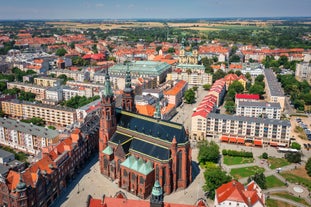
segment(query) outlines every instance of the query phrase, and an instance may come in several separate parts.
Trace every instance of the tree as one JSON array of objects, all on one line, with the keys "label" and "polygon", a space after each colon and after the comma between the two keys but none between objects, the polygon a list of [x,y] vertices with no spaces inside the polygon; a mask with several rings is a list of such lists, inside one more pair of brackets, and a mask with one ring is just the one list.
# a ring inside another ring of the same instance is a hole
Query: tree
[{"label": "tree", "polygon": [[174,53],[175,51],[176,50],[172,47],[168,49],[167,52],[170,53]]},{"label": "tree", "polygon": [[63,48],[59,48],[56,52],[55,54],[58,56],[63,56],[68,52]]},{"label": "tree", "polygon": [[217,163],[219,159],[220,152],[219,151],[219,147],[214,141],[208,142],[209,141],[204,141],[199,143],[199,150],[198,157],[199,163],[205,164],[207,162],[212,162]]},{"label": "tree", "polygon": [[243,74],[242,73],[240,70],[236,70],[238,71],[235,71],[235,74],[239,76]]},{"label": "tree", "polygon": [[239,56],[235,54],[233,55],[229,58],[229,61],[230,63],[235,62],[240,62],[240,56]]},{"label": "tree", "polygon": [[304,100],[298,100],[298,99],[293,102],[295,103],[293,103],[295,108],[301,111],[305,110],[304,109],[304,104],[305,106]]},{"label": "tree", "polygon": [[228,91],[231,90],[235,91],[235,93],[242,93],[244,91],[244,87],[243,84],[238,81],[233,81],[230,85],[228,89]]},{"label": "tree", "polygon": [[248,80],[249,81],[253,80],[252,79],[251,75],[248,71],[245,75],[245,76]]},{"label": "tree", "polygon": [[45,121],[41,118],[37,117],[33,117],[33,118],[21,120],[21,122],[27,123],[31,123],[38,126],[45,126]]},{"label": "tree", "polygon": [[295,142],[294,142],[291,144],[291,148],[294,149],[300,150],[301,149],[301,145],[299,143]]},{"label": "tree", "polygon": [[233,114],[235,111],[235,102],[230,100],[229,100],[227,101],[226,101],[224,106],[226,110],[226,112],[231,113],[229,114]]},{"label": "tree", "polygon": [[18,99],[24,101],[28,101],[33,102],[35,100],[36,94],[29,92],[20,91],[19,96],[18,94]]},{"label": "tree", "polygon": [[187,104],[191,104],[194,103],[196,98],[195,97],[195,93],[193,89],[191,88],[186,91],[185,92],[184,97],[185,101]]},{"label": "tree", "polygon": [[305,166],[305,168],[307,172],[307,173],[311,178],[311,157],[310,157],[307,162]]},{"label": "tree", "polygon": [[248,92],[251,94],[256,94],[263,95],[265,92],[264,87],[261,86],[263,85],[255,84],[249,88]]},{"label": "tree", "polygon": [[264,75],[260,74],[262,75],[258,75],[255,79],[255,82],[263,82],[264,80]]},{"label": "tree", "polygon": [[56,130],[56,127],[49,125],[51,126],[48,126],[49,129]]},{"label": "tree", "polygon": [[223,184],[231,181],[231,176],[227,175],[225,171],[222,171],[220,167],[217,167],[213,168],[207,168],[204,173],[205,183],[205,184],[203,187],[204,191],[207,191],[208,193],[208,197],[212,199],[214,199],[215,195],[215,190],[221,186]]},{"label": "tree", "polygon": [[253,180],[258,184],[261,189],[265,189],[267,188],[266,183],[266,178],[264,174],[265,173],[257,173],[253,176],[248,178],[248,182],[251,182]]},{"label": "tree", "polygon": [[212,80],[213,78],[213,82],[214,82],[219,79],[224,78],[226,74],[225,72],[221,70],[217,70],[213,75]]},{"label": "tree", "polygon": [[209,84],[204,84],[203,87],[204,90],[209,90],[211,87],[211,85]]},{"label": "tree", "polygon": [[285,160],[286,158],[288,162],[295,163],[300,163],[301,161],[301,153],[298,152],[292,153],[293,152],[289,152],[285,154]]},{"label": "tree", "polygon": [[262,152],[262,158],[264,159],[268,159],[268,155],[265,151],[263,154]]}]

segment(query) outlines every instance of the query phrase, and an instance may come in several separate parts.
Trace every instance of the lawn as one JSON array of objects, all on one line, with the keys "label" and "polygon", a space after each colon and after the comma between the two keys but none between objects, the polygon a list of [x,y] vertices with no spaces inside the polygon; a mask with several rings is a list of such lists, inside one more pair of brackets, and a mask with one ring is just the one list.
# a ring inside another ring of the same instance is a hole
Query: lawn
[{"label": "lawn", "polygon": [[228,156],[224,156],[224,164],[229,165],[245,164],[246,163],[253,163],[254,159],[252,158],[238,157]]},{"label": "lawn", "polygon": [[281,187],[286,185],[283,183],[283,182],[273,175],[269,175],[271,176],[267,176],[266,179],[267,188]]},{"label": "lawn", "polygon": [[263,168],[256,166],[251,166],[249,167],[239,168],[231,169],[230,174],[236,179],[238,179],[244,177],[248,177],[253,175],[257,173],[261,173],[265,171],[264,168]]},{"label": "lawn", "polygon": [[296,207],[294,206],[289,204],[281,201],[271,199],[267,199],[266,202],[266,206],[269,207],[277,207],[275,206],[280,207]]},{"label": "lawn", "polygon": [[297,197],[288,193],[289,192],[274,192],[276,193],[272,193],[269,195],[274,195],[280,197],[290,200],[294,201],[295,202],[303,204],[308,206],[309,204],[302,198]]},{"label": "lawn", "polygon": [[276,169],[290,164],[287,160],[283,158],[278,158],[270,157],[269,156],[268,161],[270,164],[270,169]]},{"label": "lawn", "polygon": [[311,179],[306,172],[304,165],[294,170],[281,172],[281,175],[288,181],[292,183],[298,183],[303,185],[309,189],[310,192],[311,190]]}]

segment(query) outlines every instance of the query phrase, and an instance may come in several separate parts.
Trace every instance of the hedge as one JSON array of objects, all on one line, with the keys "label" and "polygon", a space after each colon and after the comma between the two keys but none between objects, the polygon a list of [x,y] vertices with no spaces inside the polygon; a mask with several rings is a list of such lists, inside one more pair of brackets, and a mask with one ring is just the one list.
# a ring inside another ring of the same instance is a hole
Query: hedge
[{"label": "hedge", "polygon": [[222,153],[225,157],[225,155],[236,157],[244,157],[253,158],[253,153],[251,152],[240,151],[232,150],[228,150],[224,149],[223,151],[222,149]]}]

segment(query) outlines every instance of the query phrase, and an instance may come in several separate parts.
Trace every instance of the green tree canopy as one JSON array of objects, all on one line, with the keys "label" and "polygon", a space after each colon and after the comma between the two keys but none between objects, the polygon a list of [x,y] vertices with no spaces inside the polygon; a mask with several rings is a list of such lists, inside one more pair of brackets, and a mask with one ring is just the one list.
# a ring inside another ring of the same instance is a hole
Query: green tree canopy
[{"label": "green tree canopy", "polygon": [[204,173],[205,183],[205,184],[203,187],[204,191],[206,191],[208,192],[208,196],[210,199],[214,199],[215,195],[215,190],[221,186],[223,184],[231,181],[231,176],[227,175],[225,171],[222,171],[220,167],[215,167],[217,168],[207,168]]},{"label": "green tree canopy", "polygon": [[268,159],[268,153],[264,152],[263,154],[262,152],[262,158],[264,159]]},{"label": "green tree canopy", "polygon": [[33,117],[33,118],[21,120],[21,122],[30,123],[31,123],[38,126],[45,126],[45,121],[41,118],[37,117]]},{"label": "green tree canopy", "polygon": [[85,96],[76,96],[68,100],[61,103],[63,105],[67,107],[75,108],[76,109],[92,102],[100,98],[99,96],[95,96],[90,98],[86,98]]},{"label": "green tree canopy", "polygon": [[194,103],[196,98],[195,97],[195,93],[193,89],[191,88],[187,90],[186,89],[184,96],[185,101],[187,104],[191,104]]},{"label": "green tree canopy", "polygon": [[250,95],[251,94],[257,94],[262,95],[266,92],[265,91],[263,86],[258,84],[254,84],[254,85],[250,87],[248,91]]},{"label": "green tree canopy", "polygon": [[291,145],[291,148],[294,149],[301,150],[301,145],[299,143],[295,142],[294,141]]},{"label": "green tree canopy", "polygon": [[235,54],[233,55],[229,58],[229,61],[230,63],[235,62],[240,62],[240,56],[239,56]]},{"label": "green tree canopy", "polygon": [[257,173],[253,176],[248,178],[248,182],[252,182],[250,181],[253,180],[258,184],[261,189],[265,189],[267,188],[266,183],[266,178],[264,174],[265,173]]},{"label": "green tree canopy", "polygon": [[211,85],[209,84],[204,84],[203,87],[204,90],[209,90],[211,87]]},{"label": "green tree canopy", "polygon": [[205,164],[203,163],[208,162],[212,162],[217,163],[219,158],[220,153],[219,151],[219,147],[214,141],[208,142],[209,141],[204,141],[199,143],[199,152],[198,157],[199,163]]},{"label": "green tree canopy", "polygon": [[286,158],[288,162],[295,163],[300,163],[301,161],[301,153],[299,152],[291,153],[293,152],[289,152],[285,154],[285,160]]},{"label": "green tree canopy", "polygon": [[224,78],[226,74],[225,72],[221,70],[217,70],[213,75],[212,77],[213,81],[214,82],[219,79]]},{"label": "green tree canopy", "polygon": [[225,106],[226,112],[227,112],[231,114],[233,114],[235,111],[235,102],[230,100],[227,100],[225,103],[224,108]]},{"label": "green tree canopy", "polygon": [[60,57],[65,55],[67,52],[64,48],[59,48],[56,52],[55,54],[58,56],[60,56]]},{"label": "green tree canopy", "polygon": [[242,93],[244,91],[244,87],[243,84],[238,81],[233,81],[230,85],[228,89],[228,91],[231,90],[235,91],[235,93]]},{"label": "green tree canopy", "polygon": [[310,157],[307,162],[305,166],[305,168],[307,172],[307,173],[311,178],[311,157]]}]

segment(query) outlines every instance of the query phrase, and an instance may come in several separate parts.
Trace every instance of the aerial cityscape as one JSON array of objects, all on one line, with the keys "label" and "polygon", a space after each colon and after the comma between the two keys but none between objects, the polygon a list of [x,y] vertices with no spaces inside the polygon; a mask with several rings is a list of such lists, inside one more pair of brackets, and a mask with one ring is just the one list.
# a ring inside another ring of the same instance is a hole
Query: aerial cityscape
[{"label": "aerial cityscape", "polygon": [[311,207],[311,1],[267,0],[258,1],[232,0],[159,1],[155,2],[134,0],[109,2],[104,0],[28,1],[13,0],[1,3],[0,15],[0,206],[9,207],[214,207],[240,206],[247,207]]}]

